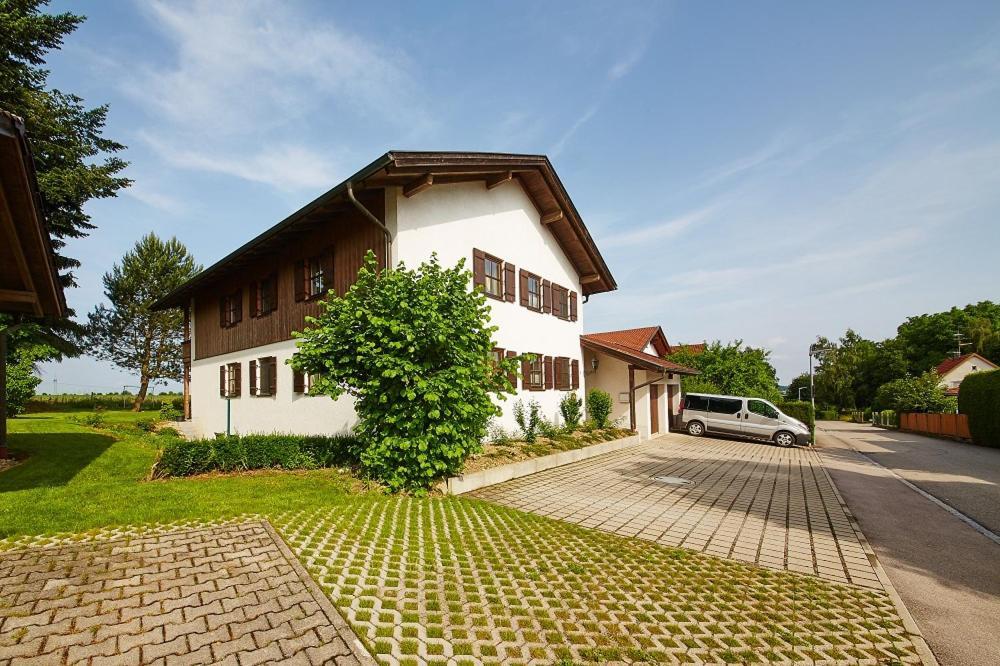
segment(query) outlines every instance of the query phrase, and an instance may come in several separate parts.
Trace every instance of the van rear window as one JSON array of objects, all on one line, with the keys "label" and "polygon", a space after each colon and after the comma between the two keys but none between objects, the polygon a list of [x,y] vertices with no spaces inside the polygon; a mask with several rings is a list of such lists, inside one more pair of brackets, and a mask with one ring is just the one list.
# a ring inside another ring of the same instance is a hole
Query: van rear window
[{"label": "van rear window", "polygon": [[684,407],[686,410],[707,411],[708,407],[708,398],[700,395],[688,395],[686,398]]},{"label": "van rear window", "polygon": [[742,400],[737,399],[717,398],[711,398],[709,404],[709,411],[714,413],[733,414],[739,412],[742,408]]}]

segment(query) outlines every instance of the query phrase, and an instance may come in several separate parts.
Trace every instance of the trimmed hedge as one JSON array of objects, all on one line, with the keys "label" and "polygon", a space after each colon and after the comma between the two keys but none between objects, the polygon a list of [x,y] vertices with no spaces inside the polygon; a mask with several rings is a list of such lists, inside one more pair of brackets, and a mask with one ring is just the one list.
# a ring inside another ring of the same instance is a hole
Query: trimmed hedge
[{"label": "trimmed hedge", "polygon": [[353,464],[357,461],[358,441],[351,435],[323,436],[302,436],[278,434],[219,437],[215,439],[180,440],[166,444],[153,470],[153,477],[186,476],[215,471],[232,472],[274,468],[285,469],[311,469]]},{"label": "trimmed hedge", "polygon": [[804,401],[788,401],[776,403],[777,407],[786,414],[801,421],[807,425],[813,438],[815,438],[815,419],[813,409],[811,403]]},{"label": "trimmed hedge", "polygon": [[1000,370],[984,372],[976,372],[969,375],[963,380],[960,386],[958,402],[959,412],[968,416],[970,432],[974,443],[985,446],[1000,447]]}]

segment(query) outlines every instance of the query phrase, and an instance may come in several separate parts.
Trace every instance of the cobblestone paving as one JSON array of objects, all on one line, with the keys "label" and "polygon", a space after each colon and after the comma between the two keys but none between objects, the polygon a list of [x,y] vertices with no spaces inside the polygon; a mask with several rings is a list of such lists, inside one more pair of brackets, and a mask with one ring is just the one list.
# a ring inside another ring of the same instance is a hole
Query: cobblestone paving
[{"label": "cobblestone paving", "polygon": [[919,657],[887,593],[766,568],[580,527],[476,500],[389,498],[278,516],[273,522],[379,661],[386,664],[425,664],[712,663],[852,664],[919,663]]},{"label": "cobblestone paving", "polygon": [[353,665],[369,659],[346,624],[269,526],[260,521],[167,532],[162,529],[117,528],[107,531],[119,538],[71,543],[64,538],[54,546],[12,549],[0,554],[0,664],[231,664],[244,666],[266,662]]},{"label": "cobblestone paving", "polygon": [[[534,513],[598,529],[757,564],[764,567],[817,575],[823,579],[883,589],[854,529],[839,500],[815,450],[799,448],[788,449],[760,443],[694,437],[673,433],[637,446],[482,489],[473,495]],[[653,478],[658,476],[681,477],[691,483],[673,486]]]}]

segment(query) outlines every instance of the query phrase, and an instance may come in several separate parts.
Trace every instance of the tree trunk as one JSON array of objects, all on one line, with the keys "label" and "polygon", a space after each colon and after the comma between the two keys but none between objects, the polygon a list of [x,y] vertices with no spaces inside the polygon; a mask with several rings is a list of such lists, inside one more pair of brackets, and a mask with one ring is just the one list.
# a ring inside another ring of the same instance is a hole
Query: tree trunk
[{"label": "tree trunk", "polygon": [[146,397],[149,382],[149,378],[145,376],[142,376],[140,384],[139,390],[134,400],[132,408],[132,412],[139,412]]}]

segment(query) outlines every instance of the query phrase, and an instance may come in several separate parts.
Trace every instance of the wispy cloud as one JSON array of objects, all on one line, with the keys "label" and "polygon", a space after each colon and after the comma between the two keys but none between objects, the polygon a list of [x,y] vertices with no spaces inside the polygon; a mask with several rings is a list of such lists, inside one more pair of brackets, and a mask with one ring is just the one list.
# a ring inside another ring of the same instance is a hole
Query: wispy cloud
[{"label": "wispy cloud", "polygon": [[665,240],[680,235],[695,225],[707,219],[722,206],[718,203],[714,203],[699,209],[654,225],[643,227],[629,232],[612,235],[601,241],[602,247],[622,247]]},{"label": "wispy cloud", "polygon": [[184,207],[183,203],[179,199],[163,193],[151,188],[146,179],[138,178],[130,187],[123,190],[123,194],[153,208],[170,213],[176,213],[182,211]]},{"label": "wispy cloud", "polygon": [[570,126],[549,150],[549,156],[558,156],[581,127],[589,121],[597,112],[601,103],[599,101],[591,106],[581,115]]}]

